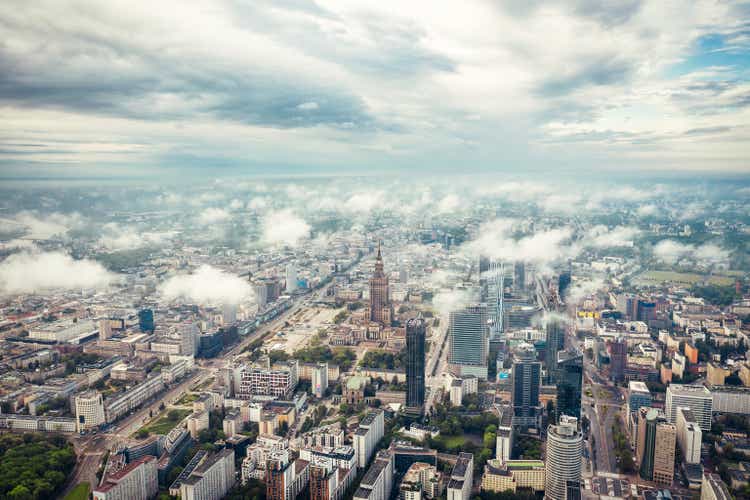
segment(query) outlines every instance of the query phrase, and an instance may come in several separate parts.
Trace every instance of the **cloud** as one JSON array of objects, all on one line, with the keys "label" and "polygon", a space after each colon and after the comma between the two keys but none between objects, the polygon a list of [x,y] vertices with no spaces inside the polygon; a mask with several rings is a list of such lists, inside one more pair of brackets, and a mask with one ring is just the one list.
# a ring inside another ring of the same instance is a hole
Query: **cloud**
[{"label": "cloud", "polygon": [[706,265],[724,264],[729,261],[730,252],[713,243],[708,243],[698,246],[683,243],[673,240],[662,240],[654,246],[653,251],[655,257],[659,260],[668,264],[675,264],[684,259],[691,260]]},{"label": "cloud", "polygon": [[440,291],[434,296],[432,301],[433,307],[437,310],[440,315],[447,317],[451,312],[456,311],[468,304],[473,300],[476,300],[468,290],[455,289],[448,291]]},{"label": "cloud", "polygon": [[585,298],[603,289],[605,284],[603,278],[599,277],[593,277],[595,278],[574,281],[570,287],[566,290],[566,296],[562,298],[567,304],[577,305]]},{"label": "cloud", "polygon": [[229,208],[232,210],[241,210],[245,207],[245,203],[238,199],[233,199],[230,203]]},{"label": "cloud", "polygon": [[440,213],[448,213],[456,211],[460,205],[460,200],[458,196],[454,194],[448,194],[440,201],[437,207],[437,211]]},{"label": "cloud", "polygon": [[543,266],[565,259],[574,257],[580,250],[571,240],[573,232],[569,227],[551,229],[534,233],[517,239],[512,235],[513,221],[508,219],[498,219],[481,225],[478,231],[478,237],[462,246],[463,251],[474,257],[484,256],[508,262],[523,261]]},{"label": "cloud", "polygon": [[305,103],[298,104],[297,109],[305,111],[318,110],[320,106],[315,102],[305,102]]},{"label": "cloud", "polygon": [[84,221],[83,217],[77,213],[68,214],[58,213],[57,212],[43,215],[36,212],[28,211],[21,211],[12,219],[4,222],[0,225],[0,229],[8,231],[20,227],[26,228],[26,237],[30,239],[42,240],[49,239],[56,236],[64,236],[69,230],[83,226]]},{"label": "cloud", "polygon": [[41,293],[59,289],[65,289],[70,290],[88,288],[103,288],[114,280],[115,276],[109,272],[99,263],[88,260],[74,260],[70,255],[60,252],[29,252],[25,251],[10,256],[0,263],[0,291],[5,294],[34,293]]},{"label": "cloud", "polygon": [[227,221],[231,218],[231,214],[227,211],[221,208],[209,207],[199,214],[197,219],[200,224],[206,225],[217,224],[222,223]]},{"label": "cloud", "polygon": [[587,241],[588,246],[599,248],[624,247],[628,247],[633,246],[634,239],[638,237],[641,232],[638,228],[626,226],[617,226],[611,229],[601,225],[593,227],[589,232],[589,238]]},{"label": "cloud", "polygon": [[655,205],[651,205],[647,204],[648,205],[642,205],[637,208],[636,213],[639,217],[649,217],[657,215],[659,213],[659,209]]},{"label": "cloud", "polygon": [[102,235],[98,242],[98,244],[110,250],[124,250],[144,247],[147,246],[160,246],[167,242],[173,235],[172,233],[144,231],[132,226],[125,226],[115,223],[107,223],[102,228]]},{"label": "cloud", "polygon": [[344,211],[351,212],[369,212],[382,205],[384,201],[384,194],[379,191],[367,191],[365,192],[356,193],[349,197],[342,208]]},{"label": "cloud", "polygon": [[203,265],[191,274],[184,274],[171,277],[159,286],[160,293],[168,300],[180,300],[202,304],[235,304],[253,300],[253,291],[248,281],[238,276],[233,275],[208,265]]},{"label": "cloud", "polygon": [[309,236],[311,227],[305,220],[298,216],[290,209],[286,209],[270,213],[266,216],[263,222],[263,241],[268,244],[282,244],[290,246],[296,246],[300,240]]},{"label": "cloud", "polygon": [[268,198],[264,197],[253,197],[247,204],[247,208],[251,210],[256,210],[256,211],[264,209],[269,206],[269,202]]}]

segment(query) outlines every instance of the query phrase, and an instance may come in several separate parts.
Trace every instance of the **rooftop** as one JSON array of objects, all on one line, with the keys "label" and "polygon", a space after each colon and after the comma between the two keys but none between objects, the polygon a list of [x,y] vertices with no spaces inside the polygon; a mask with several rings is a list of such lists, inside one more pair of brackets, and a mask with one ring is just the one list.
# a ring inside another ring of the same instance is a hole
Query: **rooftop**
[{"label": "rooftop", "polygon": [[701,396],[710,397],[711,395],[710,391],[706,387],[702,385],[692,385],[674,384],[670,384],[667,388],[667,393],[677,396]]}]

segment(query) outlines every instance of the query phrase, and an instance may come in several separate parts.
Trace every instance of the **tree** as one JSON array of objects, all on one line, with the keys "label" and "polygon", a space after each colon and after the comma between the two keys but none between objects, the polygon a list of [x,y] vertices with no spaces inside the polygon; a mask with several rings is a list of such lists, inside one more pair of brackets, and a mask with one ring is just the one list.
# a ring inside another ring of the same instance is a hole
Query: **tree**
[{"label": "tree", "polygon": [[143,439],[149,436],[149,431],[146,429],[142,428],[137,431],[136,436],[139,439]]},{"label": "tree", "polygon": [[8,493],[8,498],[14,500],[34,500],[30,490],[26,486],[22,485],[17,485]]}]

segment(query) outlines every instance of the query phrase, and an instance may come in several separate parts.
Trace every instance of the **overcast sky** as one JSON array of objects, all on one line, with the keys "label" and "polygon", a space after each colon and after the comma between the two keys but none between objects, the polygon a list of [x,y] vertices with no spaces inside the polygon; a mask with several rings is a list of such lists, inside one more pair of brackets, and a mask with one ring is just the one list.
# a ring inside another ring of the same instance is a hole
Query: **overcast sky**
[{"label": "overcast sky", "polygon": [[432,170],[501,172],[598,170],[750,172],[750,4],[734,1],[597,0],[559,1],[402,1],[305,0],[199,1],[3,1],[0,7],[0,176],[51,175],[120,175],[169,172],[184,168],[214,172],[352,172]]}]

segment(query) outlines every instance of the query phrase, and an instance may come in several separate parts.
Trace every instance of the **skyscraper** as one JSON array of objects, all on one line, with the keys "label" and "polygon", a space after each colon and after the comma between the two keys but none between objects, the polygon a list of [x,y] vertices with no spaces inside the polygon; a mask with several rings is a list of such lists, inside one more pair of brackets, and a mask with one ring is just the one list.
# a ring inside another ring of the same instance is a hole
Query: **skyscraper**
[{"label": "skyscraper", "polygon": [[647,480],[652,480],[661,484],[670,485],[673,479],[676,438],[676,426],[668,422],[663,412],[655,408],[651,408],[646,411],[639,412],[639,422],[638,426],[639,434],[638,444],[642,449],[637,450],[637,455],[640,459],[640,476]]},{"label": "skyscraper", "polygon": [[526,287],[525,265],[523,261],[519,261],[514,264],[514,287],[516,291],[524,291]]},{"label": "skyscraper", "polygon": [[487,379],[488,330],[487,323],[487,307],[483,304],[474,304],[450,313],[449,322],[450,348],[449,361],[462,375],[473,375],[479,378]]},{"label": "skyscraper", "polygon": [[539,394],[541,382],[541,363],[536,360],[536,351],[532,345],[524,343],[517,347],[516,358],[513,364],[511,385],[512,389],[513,427],[528,428],[538,428],[542,408],[539,402]]},{"label": "skyscraper", "polygon": [[420,317],[408,320],[406,324],[406,336],[407,352],[406,369],[407,391],[406,406],[411,410],[421,413],[422,407],[424,403],[425,393],[425,321]]},{"label": "skyscraper", "polygon": [[620,382],[624,380],[624,373],[627,362],[627,344],[624,338],[618,338],[609,344],[610,352],[610,376],[613,382]]},{"label": "skyscraper", "polygon": [[560,301],[564,301],[569,287],[571,283],[571,271],[566,271],[559,274],[558,285],[558,293]]},{"label": "skyscraper", "polygon": [[370,302],[370,320],[387,326],[391,325],[392,313],[389,297],[389,280],[385,274],[380,244],[379,242],[377,253],[374,272],[372,277],[369,282]]},{"label": "skyscraper", "polygon": [[580,419],[581,407],[583,364],[583,356],[581,352],[573,349],[558,352],[556,379],[557,393],[557,413],[558,419],[563,415],[573,416]]},{"label": "skyscraper", "polygon": [[155,328],[153,311],[150,309],[143,309],[138,312],[139,320],[139,327],[142,332],[153,332]]},{"label": "skyscraper", "polygon": [[713,398],[711,393],[704,385],[691,385],[671,384],[667,387],[666,396],[665,414],[669,422],[676,423],[677,413],[677,407],[684,407],[690,408],[697,422],[700,426],[702,431],[709,432],[711,428],[713,405]]},{"label": "skyscraper", "polygon": [[547,379],[548,383],[552,384],[556,383],[557,360],[558,352],[564,348],[565,336],[565,329],[562,319],[552,316],[547,319],[546,330],[545,362],[547,373]]},{"label": "skyscraper", "polygon": [[297,271],[296,267],[294,263],[289,263],[286,268],[286,274],[285,281],[286,293],[290,294],[297,290]]},{"label": "skyscraper", "polygon": [[548,429],[547,452],[545,468],[545,498],[552,500],[567,500],[569,485],[575,485],[579,483],[581,478],[581,469],[583,446],[583,437],[578,428],[578,420],[574,417],[563,415],[557,425],[550,425]]}]

